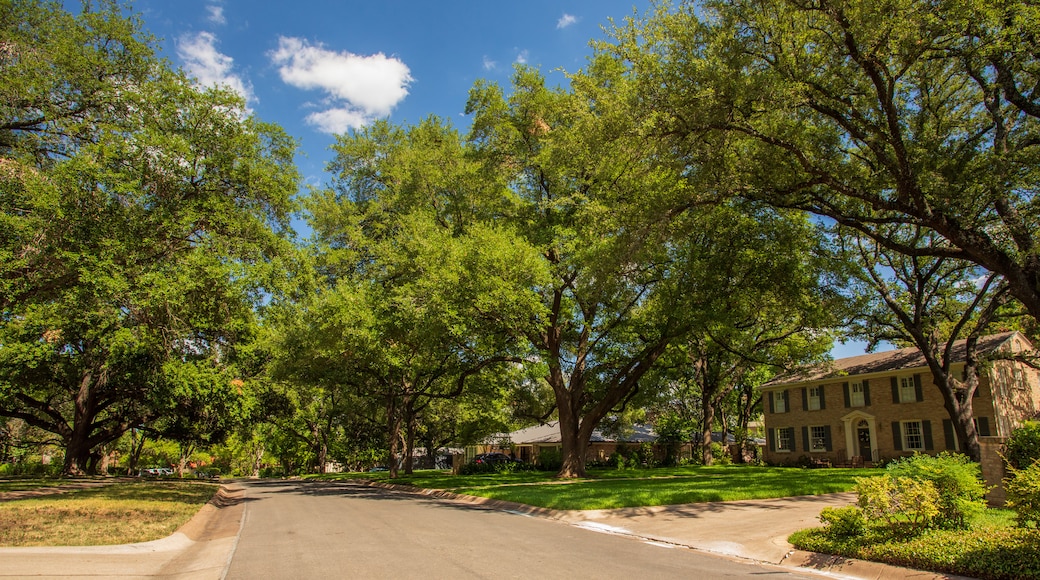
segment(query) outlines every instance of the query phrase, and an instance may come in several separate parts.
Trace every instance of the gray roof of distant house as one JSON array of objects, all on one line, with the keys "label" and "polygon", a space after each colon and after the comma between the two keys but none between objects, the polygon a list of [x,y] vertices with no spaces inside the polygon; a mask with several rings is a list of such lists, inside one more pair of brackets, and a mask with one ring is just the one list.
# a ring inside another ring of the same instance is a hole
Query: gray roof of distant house
[{"label": "gray roof of distant house", "polygon": [[[542,425],[538,425],[514,431],[508,434],[496,436],[492,439],[508,438],[512,444],[525,445],[541,443],[560,443],[561,437],[558,422],[554,421]],[[649,425],[636,425],[631,428],[629,435],[618,439],[604,435],[600,429],[593,430],[590,442],[613,442],[618,441],[632,443],[652,442],[657,440],[657,435]]]}]

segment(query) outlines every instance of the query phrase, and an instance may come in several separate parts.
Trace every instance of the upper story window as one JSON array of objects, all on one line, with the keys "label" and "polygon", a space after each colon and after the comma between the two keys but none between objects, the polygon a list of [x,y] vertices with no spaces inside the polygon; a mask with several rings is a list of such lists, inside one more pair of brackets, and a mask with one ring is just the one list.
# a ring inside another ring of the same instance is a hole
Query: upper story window
[{"label": "upper story window", "polygon": [[808,402],[807,406],[809,410],[819,410],[821,407],[821,393],[822,387],[808,387]]},{"label": "upper story window", "polygon": [[788,393],[787,389],[782,391],[770,392],[771,410],[774,413],[785,413],[789,410]]},{"label": "upper story window", "polygon": [[916,387],[914,378],[912,375],[899,378],[899,402],[904,403],[913,402],[917,401]]},{"label": "upper story window", "polygon": [[850,386],[850,402],[851,406],[860,407],[865,406],[864,386],[862,382],[853,382]]}]

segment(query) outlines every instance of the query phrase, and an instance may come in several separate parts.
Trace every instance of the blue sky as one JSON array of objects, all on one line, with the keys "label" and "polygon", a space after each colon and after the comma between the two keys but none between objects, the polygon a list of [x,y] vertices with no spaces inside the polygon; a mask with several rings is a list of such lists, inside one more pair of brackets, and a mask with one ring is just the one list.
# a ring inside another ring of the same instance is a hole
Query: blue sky
[{"label": "blue sky", "polygon": [[326,180],[323,170],[334,135],[383,117],[397,123],[414,123],[432,114],[451,120],[461,130],[469,126],[463,114],[469,89],[481,78],[507,85],[515,62],[538,66],[550,79],[562,77],[556,69],[574,71],[585,65],[591,39],[603,37],[602,27],[650,7],[649,1],[599,0],[501,2],[369,1],[330,2],[303,0],[291,2],[256,0],[137,0],[132,8],[143,17],[145,28],[159,38],[164,56],[206,84],[226,84],[244,95],[259,119],[279,124],[298,140],[302,151],[298,162],[307,182],[316,186]]},{"label": "blue sky", "polygon": [[[320,186],[328,181],[324,170],[335,135],[385,117],[396,123],[414,123],[432,114],[449,120],[464,131],[470,122],[463,114],[469,89],[481,78],[507,86],[516,62],[538,67],[551,81],[564,82],[559,69],[574,71],[584,66],[591,52],[589,41],[604,37],[603,27],[651,9],[650,0],[530,0],[523,2],[350,1],[188,0],[137,0],[132,7],[143,19],[145,29],[158,38],[164,56],[206,85],[226,84],[242,94],[258,118],[281,125],[301,145],[297,161],[306,184]],[[865,344],[857,342],[835,346],[834,357],[863,354]]]}]

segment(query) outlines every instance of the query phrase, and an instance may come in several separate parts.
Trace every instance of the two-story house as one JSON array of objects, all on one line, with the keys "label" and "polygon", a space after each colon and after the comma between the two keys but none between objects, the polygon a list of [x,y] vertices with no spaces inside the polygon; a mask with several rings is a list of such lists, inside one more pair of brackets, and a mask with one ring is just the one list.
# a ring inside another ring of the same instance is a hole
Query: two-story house
[{"label": "two-story house", "polygon": [[[933,454],[946,450],[957,451],[961,448],[941,395],[919,349],[908,348],[840,359],[778,377],[762,386],[767,441],[765,459],[769,464],[792,464],[810,461],[844,465],[862,465],[919,452]],[[1024,420],[1034,417],[1040,409],[1040,382],[1037,371],[1021,362],[996,358],[982,366],[980,384],[972,403],[975,420],[980,436],[1006,436]],[[982,337],[977,345],[980,355],[1027,352],[1034,348],[1018,331]],[[965,346],[962,341],[955,344],[953,372],[962,372]]]}]

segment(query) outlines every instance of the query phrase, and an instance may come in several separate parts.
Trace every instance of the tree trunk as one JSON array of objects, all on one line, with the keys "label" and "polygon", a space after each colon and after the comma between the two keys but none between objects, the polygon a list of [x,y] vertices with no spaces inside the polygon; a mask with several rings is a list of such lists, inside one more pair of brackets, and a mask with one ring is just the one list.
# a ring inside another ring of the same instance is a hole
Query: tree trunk
[{"label": "tree trunk", "polygon": [[194,451],[196,446],[193,444],[181,444],[177,470],[178,472],[178,477],[183,478],[188,461],[188,459]]},{"label": "tree trunk", "polygon": [[[972,395],[977,388],[977,377],[968,384],[960,383],[951,377],[947,377],[945,386],[940,386],[944,401],[944,406],[951,418],[953,427],[958,440],[961,444],[961,452],[965,454],[975,462],[981,462],[981,449],[978,438],[978,433],[973,417]],[[963,394],[958,398],[958,392]]]},{"label": "tree trunk", "polygon": [[129,475],[133,475],[137,470],[143,448],[147,439],[146,435],[136,428],[131,431],[131,445],[127,473]]},{"label": "tree trunk", "polygon": [[95,410],[94,399],[94,378],[92,372],[88,372],[81,378],[79,388],[74,401],[74,412],[73,427],[66,443],[66,452],[63,467],[63,475],[81,475],[92,474],[95,463],[91,461],[90,427],[93,423]]},{"label": "tree trunk", "polygon": [[741,452],[739,460],[740,463],[746,463],[756,457],[755,447],[752,441],[749,426],[751,417],[754,409],[760,397],[756,398],[754,395],[754,389],[749,385],[743,385],[741,388],[739,428],[739,433]]},{"label": "tree trunk", "polygon": [[398,476],[398,456],[400,436],[401,419],[397,410],[396,399],[392,394],[387,399],[387,438],[388,448],[387,467],[389,471],[389,477],[395,480]]},{"label": "tree trunk", "polygon": [[404,409],[405,419],[404,472],[407,476],[413,474],[414,470],[414,447],[416,435],[416,426],[417,418],[414,409],[414,401],[410,398],[405,402]]},{"label": "tree trunk", "polygon": [[960,450],[975,462],[981,462],[981,451],[978,439],[978,435],[973,418],[973,396],[979,385],[976,346],[975,340],[969,338],[965,348],[965,365],[963,371],[964,381],[957,380],[950,374],[948,361],[945,367],[936,356],[926,353],[926,358],[936,386],[942,395],[945,409],[950,417],[956,435],[963,448]]},{"label": "tree trunk", "polygon": [[710,467],[713,463],[713,456],[711,447],[712,441],[712,427],[714,423],[714,408],[711,395],[708,390],[708,385],[702,386],[702,436],[701,440],[702,446],[702,464]]},{"label": "tree trunk", "polygon": [[259,477],[263,456],[265,452],[265,446],[258,440],[256,440],[252,449],[252,477]]},{"label": "tree trunk", "polygon": [[327,436],[322,431],[317,420],[310,425],[316,459],[316,469],[319,474],[324,474],[327,470],[328,448]]},{"label": "tree trunk", "polygon": [[588,439],[582,437],[578,417],[573,413],[565,413],[560,411],[561,455],[562,463],[556,477],[561,478],[581,478],[586,477],[585,462]]}]

